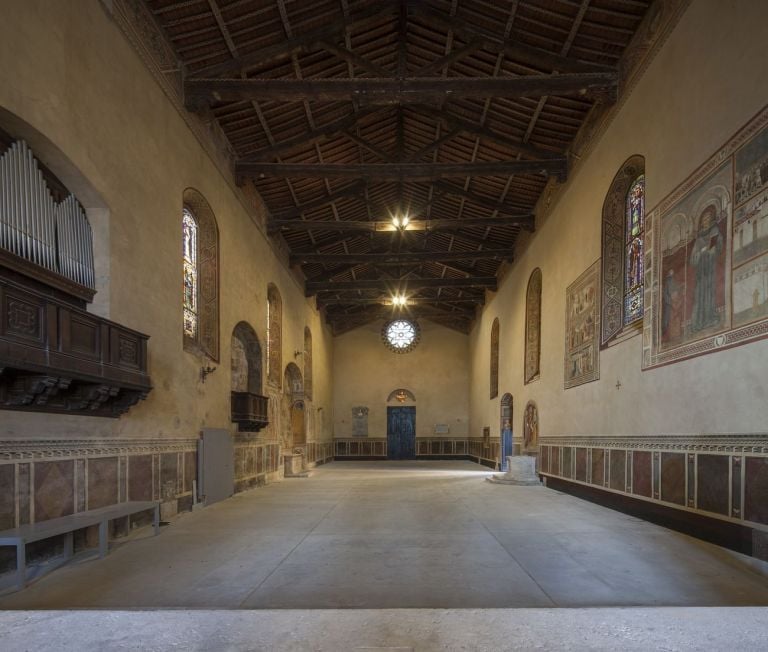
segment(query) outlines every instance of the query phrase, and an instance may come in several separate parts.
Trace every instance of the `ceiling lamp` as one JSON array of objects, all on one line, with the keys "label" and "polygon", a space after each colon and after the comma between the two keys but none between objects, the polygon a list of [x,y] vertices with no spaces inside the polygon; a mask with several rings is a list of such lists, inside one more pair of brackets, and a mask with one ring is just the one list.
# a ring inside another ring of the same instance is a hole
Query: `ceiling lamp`
[{"label": "ceiling lamp", "polygon": [[392,218],[393,225],[400,230],[405,230],[405,229],[410,221],[409,216],[405,215],[400,216],[396,215]]},{"label": "ceiling lamp", "polygon": [[407,298],[403,295],[394,295],[392,298],[392,305],[401,307],[406,305],[407,303]]}]

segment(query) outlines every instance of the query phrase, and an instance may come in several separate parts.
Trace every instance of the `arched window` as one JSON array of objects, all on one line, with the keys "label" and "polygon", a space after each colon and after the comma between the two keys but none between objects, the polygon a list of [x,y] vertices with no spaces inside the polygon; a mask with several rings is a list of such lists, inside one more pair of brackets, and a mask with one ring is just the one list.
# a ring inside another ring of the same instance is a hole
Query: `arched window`
[{"label": "arched window", "polygon": [[269,284],[267,293],[267,381],[280,388],[282,377],[282,302],[280,294],[275,284]]},{"label": "arched window", "polygon": [[198,308],[198,275],[197,252],[198,228],[195,218],[188,209],[184,207],[182,220],[183,238],[183,305],[184,337],[196,341],[199,329]]},{"label": "arched window", "polygon": [[541,313],[542,271],[537,267],[531,274],[528,284],[526,296],[525,348],[524,359],[524,383],[526,384],[538,378],[540,373]]},{"label": "arched window", "polygon": [[643,314],[643,245],[645,213],[645,171],[644,158],[638,154],[629,158],[622,166],[613,180],[603,205],[602,224],[602,310],[601,345],[605,346],[627,327],[641,321]]},{"label": "arched window", "polygon": [[304,390],[305,396],[308,400],[312,400],[312,395],[313,389],[312,382],[313,378],[312,373],[312,335],[309,327],[305,327],[304,334]]},{"label": "arched window", "polygon": [[182,216],[183,301],[183,334],[185,350],[194,352],[201,351],[216,362],[219,358],[218,249],[218,229],[213,212],[205,199],[196,190],[188,189],[184,192]]},{"label": "arched window", "polygon": [[498,396],[499,374],[499,319],[495,317],[491,330],[490,353],[490,398],[492,399]]}]

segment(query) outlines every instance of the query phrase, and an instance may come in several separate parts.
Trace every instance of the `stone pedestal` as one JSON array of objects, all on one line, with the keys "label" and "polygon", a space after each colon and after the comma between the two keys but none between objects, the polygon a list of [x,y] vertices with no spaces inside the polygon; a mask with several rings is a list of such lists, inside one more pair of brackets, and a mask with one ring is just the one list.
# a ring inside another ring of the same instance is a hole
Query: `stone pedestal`
[{"label": "stone pedestal", "polygon": [[284,453],[284,477],[288,478],[309,477],[309,472],[304,469],[304,456],[302,452],[292,452],[290,453]]},{"label": "stone pedestal", "polygon": [[517,485],[528,485],[532,486],[541,484],[536,474],[536,458],[531,456],[507,456],[507,462],[508,470],[505,474],[492,476],[486,480],[495,483]]}]

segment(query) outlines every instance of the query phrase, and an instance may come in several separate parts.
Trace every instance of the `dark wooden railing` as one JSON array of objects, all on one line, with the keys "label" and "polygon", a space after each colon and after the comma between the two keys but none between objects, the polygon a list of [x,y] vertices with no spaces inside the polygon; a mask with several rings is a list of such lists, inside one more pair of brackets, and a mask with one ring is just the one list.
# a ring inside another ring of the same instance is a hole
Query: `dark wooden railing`
[{"label": "dark wooden railing", "polygon": [[147,371],[147,346],[148,336],[90,313],[54,295],[6,278],[0,278],[0,409],[8,409],[117,417],[146,397],[152,387]]},{"label": "dark wooden railing", "polygon": [[233,422],[237,423],[239,431],[258,431],[267,426],[269,422],[268,417],[268,397],[248,392],[233,392],[231,394],[231,418]]}]

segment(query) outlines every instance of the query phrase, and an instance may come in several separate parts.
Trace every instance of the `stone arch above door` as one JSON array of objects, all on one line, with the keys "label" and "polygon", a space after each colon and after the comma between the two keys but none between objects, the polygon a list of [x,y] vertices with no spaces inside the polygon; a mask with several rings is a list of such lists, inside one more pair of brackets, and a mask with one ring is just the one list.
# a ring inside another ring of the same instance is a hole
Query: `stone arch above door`
[{"label": "stone arch above door", "polygon": [[416,399],[414,393],[407,389],[403,388],[397,388],[390,393],[387,398],[387,403],[406,404],[415,403]]}]

